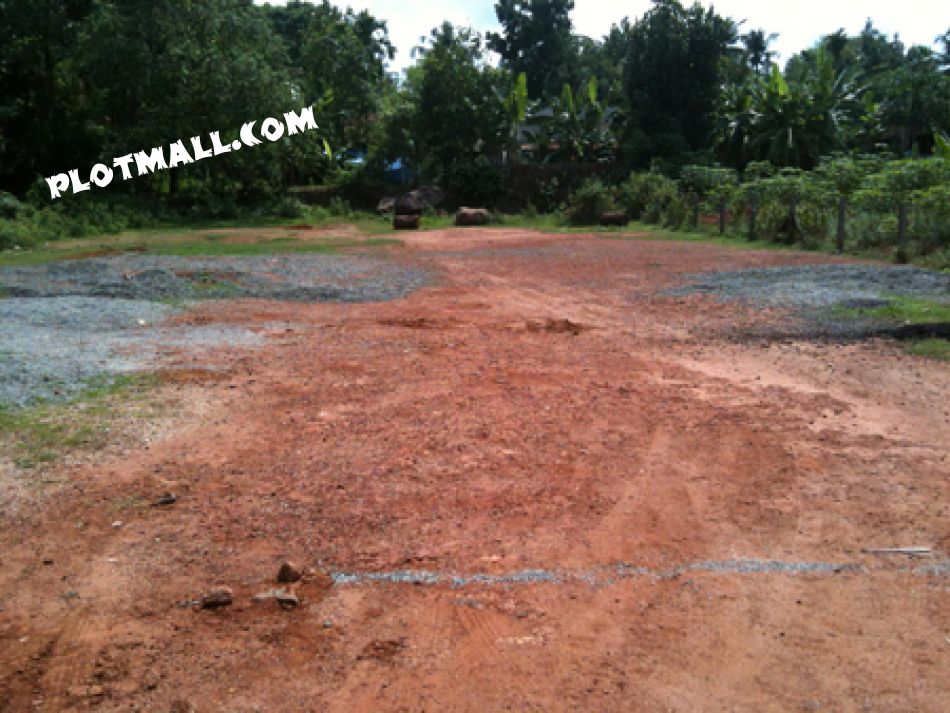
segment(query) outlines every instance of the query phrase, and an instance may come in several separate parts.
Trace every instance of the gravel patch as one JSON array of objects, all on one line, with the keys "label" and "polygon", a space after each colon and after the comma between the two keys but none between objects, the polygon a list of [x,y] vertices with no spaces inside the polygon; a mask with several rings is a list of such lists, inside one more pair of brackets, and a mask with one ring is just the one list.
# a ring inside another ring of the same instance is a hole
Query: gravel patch
[{"label": "gravel patch", "polygon": [[256,298],[296,301],[366,302],[391,300],[404,296],[429,282],[425,272],[406,268],[387,261],[358,256],[314,255],[187,257],[125,254],[114,256],[55,262],[33,266],[0,268],[0,291],[12,297],[43,297],[80,296],[162,301],[238,298]]},{"label": "gravel patch", "polygon": [[[561,585],[579,582],[594,587],[608,586],[623,580],[645,577],[658,580],[673,579],[692,573],[739,575],[828,575],[851,574],[867,575],[872,572],[858,562],[787,561],[764,559],[731,559],[698,561],[669,568],[651,568],[623,563],[596,567],[578,571],[558,569],[531,569],[499,574],[450,572],[426,570],[399,570],[384,572],[332,572],[330,576],[336,586],[348,586],[373,584],[444,585],[454,588],[549,584]],[[949,572],[947,561],[925,566],[902,565],[888,568],[893,571],[917,575],[946,576]]]},{"label": "gravel patch", "polygon": [[839,309],[858,309],[886,306],[895,296],[912,297],[950,303],[950,275],[910,266],[827,265],[803,265],[748,269],[686,276],[687,284],[663,292],[667,296],[709,295],[722,302],[739,302],[767,308],[780,308],[789,311],[789,320],[773,324],[744,328],[742,332],[762,336],[825,337],[858,338],[881,334],[884,327],[880,321],[842,317]]},{"label": "gravel patch", "polygon": [[0,268],[0,331],[0,406],[23,406],[40,401],[62,401],[80,394],[92,381],[107,383],[117,375],[156,367],[161,353],[170,348],[196,349],[221,346],[254,346],[262,341],[260,334],[238,327],[218,325],[168,326],[164,321],[196,300],[250,298],[316,302],[358,302],[398,299],[429,282],[427,272],[405,268],[390,262],[359,256],[297,255],[275,256],[179,257],[126,254],[21,267]]},{"label": "gravel patch", "polygon": [[246,329],[219,325],[176,327],[161,326],[161,322],[178,310],[172,306],[141,300],[107,299],[84,297],[55,297],[51,298],[12,298],[0,300],[0,406],[24,406],[40,401],[59,401],[75,397],[94,380],[109,383],[115,376],[149,368],[158,361],[158,352],[177,347],[204,348],[222,345],[247,346],[259,344],[263,337]]}]

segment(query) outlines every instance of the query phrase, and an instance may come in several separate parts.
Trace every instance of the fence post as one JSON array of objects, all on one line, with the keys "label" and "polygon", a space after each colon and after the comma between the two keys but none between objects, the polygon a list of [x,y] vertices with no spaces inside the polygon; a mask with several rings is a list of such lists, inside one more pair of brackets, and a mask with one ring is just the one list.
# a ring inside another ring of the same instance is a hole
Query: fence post
[{"label": "fence post", "polygon": [[725,234],[726,226],[726,199],[720,199],[719,206],[719,235],[721,236]]},{"label": "fence post", "polygon": [[844,253],[846,228],[846,221],[847,199],[845,195],[840,195],[838,203],[837,228],[837,239],[836,252],[840,254]]},{"label": "fence post", "polygon": [[907,204],[903,202],[898,205],[898,225],[897,248],[895,257],[895,261],[900,264],[906,263],[908,257],[906,248],[908,215]]},{"label": "fence post", "polygon": [[756,223],[758,208],[758,202],[757,198],[753,197],[750,202],[749,231],[747,240],[752,241],[756,240]]}]

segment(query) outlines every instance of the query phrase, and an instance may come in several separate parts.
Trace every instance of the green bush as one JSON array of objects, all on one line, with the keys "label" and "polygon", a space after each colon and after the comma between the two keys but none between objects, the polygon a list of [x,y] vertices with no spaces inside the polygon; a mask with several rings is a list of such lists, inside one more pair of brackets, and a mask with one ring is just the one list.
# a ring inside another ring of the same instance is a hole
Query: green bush
[{"label": "green bush", "polygon": [[304,214],[304,207],[297,199],[286,196],[277,200],[271,210],[275,215],[284,218],[301,218]]},{"label": "green bush", "polygon": [[910,229],[911,239],[914,245],[914,251],[920,255],[945,254],[950,250],[950,183],[942,183],[917,192],[913,198],[915,209],[912,215]]},{"label": "green bush", "polygon": [[678,227],[683,224],[687,214],[687,206],[679,191],[678,184],[673,180],[659,174],[650,174],[654,180],[651,196],[642,214],[642,219],[649,223],[662,224],[668,227]]},{"label": "green bush", "polygon": [[0,191],[0,218],[7,219],[13,219],[17,217],[17,213],[23,208],[23,204],[13,195],[4,191]]},{"label": "green bush", "polygon": [[538,208],[542,214],[554,213],[559,210],[560,206],[558,200],[561,188],[559,179],[555,176],[549,180],[540,182],[538,189],[538,197],[539,203]]},{"label": "green bush", "polygon": [[566,210],[568,221],[573,225],[594,225],[598,223],[602,214],[608,211],[615,210],[617,205],[612,190],[603,184],[599,179],[591,178],[582,183],[570,196]]},{"label": "green bush", "polygon": [[618,187],[617,198],[619,206],[630,219],[637,220],[643,218],[645,211],[653,198],[658,179],[669,180],[655,174],[634,172]]},{"label": "green bush", "polygon": [[689,213],[688,205],[681,195],[676,195],[667,201],[661,215],[662,224],[667,228],[676,229],[682,228],[686,224]]},{"label": "green bush", "polygon": [[328,214],[333,217],[345,218],[351,215],[352,209],[348,201],[343,198],[336,196],[331,199],[327,207]]}]

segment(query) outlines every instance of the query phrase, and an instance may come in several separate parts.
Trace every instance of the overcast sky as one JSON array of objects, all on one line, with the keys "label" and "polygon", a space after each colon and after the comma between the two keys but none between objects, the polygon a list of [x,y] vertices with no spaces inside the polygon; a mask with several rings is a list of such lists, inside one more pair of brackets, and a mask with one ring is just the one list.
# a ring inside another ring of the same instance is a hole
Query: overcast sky
[{"label": "overcast sky", "polygon": [[[720,0],[713,4],[718,12],[737,20],[746,20],[742,30],[761,28],[780,35],[772,47],[779,53],[782,63],[797,52],[814,44],[821,35],[830,33],[842,27],[850,34],[858,33],[869,16],[876,27],[889,36],[898,33],[905,44],[932,44],[935,37],[950,29],[950,1],[946,0],[746,0]],[[498,29],[493,0],[353,0],[340,2],[333,0],[334,5],[369,10],[374,16],[387,21],[390,37],[399,52],[391,71],[402,70],[411,63],[410,50],[419,43],[419,38],[446,19],[456,24],[468,25],[481,32]],[[629,0],[623,3],[600,0],[576,0],[572,17],[576,33],[599,38],[608,32],[612,24],[628,15],[632,20],[643,15],[651,6],[650,0]]]}]

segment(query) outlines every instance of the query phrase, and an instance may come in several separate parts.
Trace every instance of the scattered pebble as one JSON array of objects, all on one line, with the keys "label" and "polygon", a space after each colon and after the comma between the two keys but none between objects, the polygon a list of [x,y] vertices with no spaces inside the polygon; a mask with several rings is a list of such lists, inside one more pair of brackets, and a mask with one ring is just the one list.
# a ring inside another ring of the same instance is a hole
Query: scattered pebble
[{"label": "scattered pebble", "polygon": [[85,686],[81,685],[76,685],[68,688],[67,691],[68,695],[75,698],[85,698],[98,697],[104,695],[105,692],[102,686],[96,685]]},{"label": "scattered pebble", "polygon": [[299,605],[299,599],[294,593],[282,588],[276,588],[257,594],[253,597],[253,601],[259,603],[265,602],[273,600],[285,608],[292,608]]},{"label": "scattered pebble", "polygon": [[280,568],[277,575],[277,581],[281,583],[293,583],[299,581],[302,576],[301,570],[292,563],[288,561],[285,561]]},{"label": "scattered pebble", "polygon": [[210,591],[203,596],[200,603],[201,609],[214,609],[229,606],[233,603],[233,593],[231,589],[226,587],[220,587]]}]

